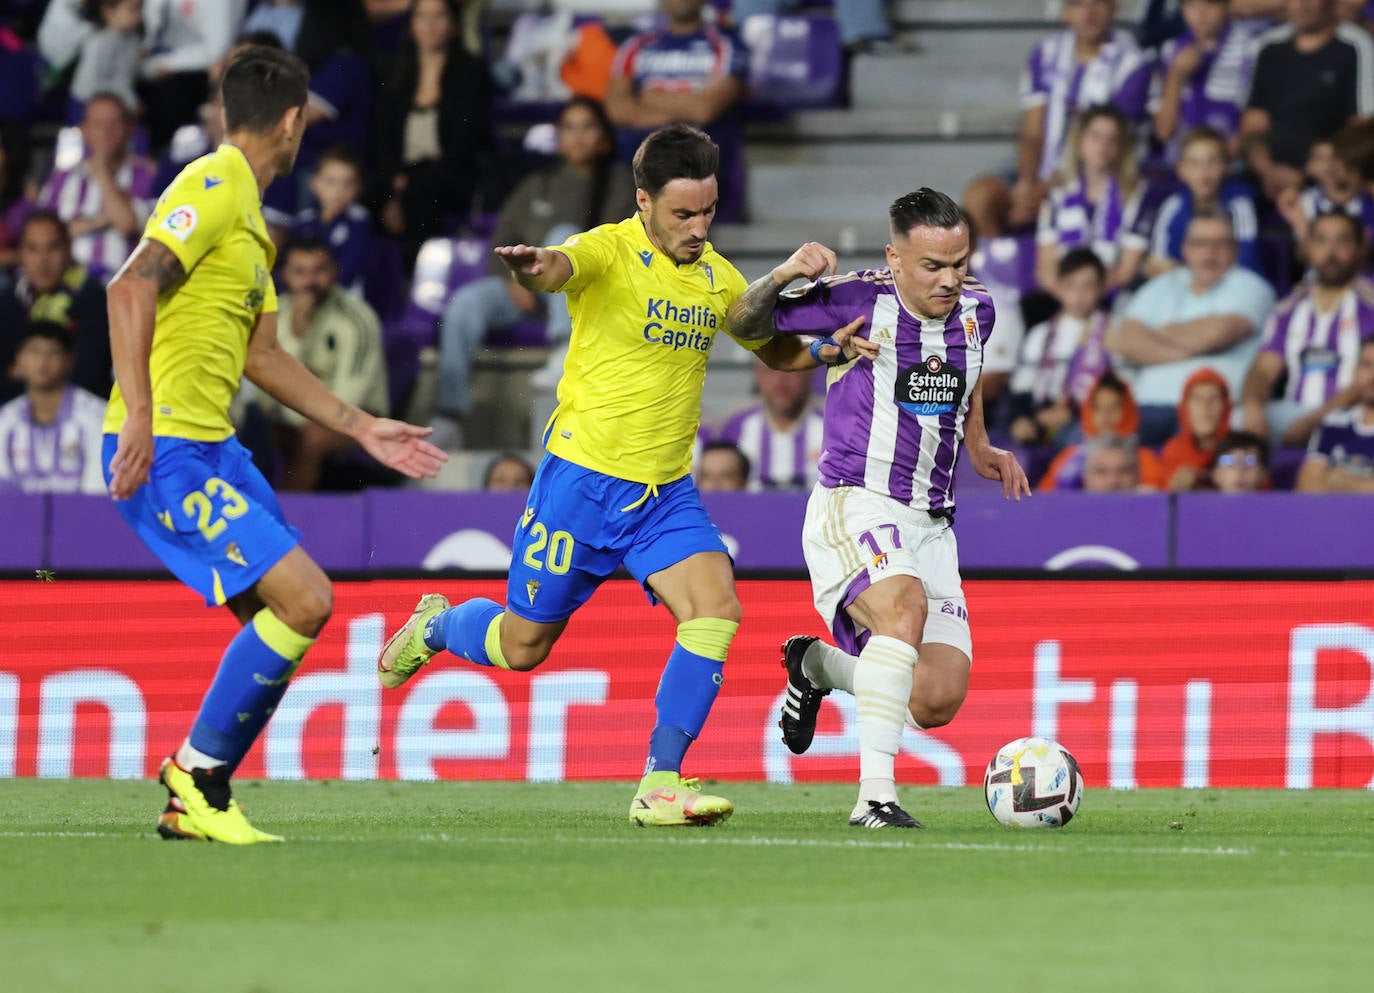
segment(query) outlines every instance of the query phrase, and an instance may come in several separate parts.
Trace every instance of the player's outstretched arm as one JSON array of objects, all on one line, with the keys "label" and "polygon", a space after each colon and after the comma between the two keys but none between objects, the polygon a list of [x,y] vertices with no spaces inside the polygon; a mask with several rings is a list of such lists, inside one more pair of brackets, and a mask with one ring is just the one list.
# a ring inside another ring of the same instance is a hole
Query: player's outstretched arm
[{"label": "player's outstretched arm", "polygon": [[753,282],[733,303],[727,315],[726,324],[731,334],[742,340],[763,340],[778,333],[774,320],[774,313],[779,292],[797,278],[815,279],[824,274],[835,274],[838,260],[834,252],[820,243],[808,242],[799,248],[791,257],[768,274]]},{"label": "player's outstretched arm", "polygon": [[111,464],[110,494],[117,500],[128,499],[147,479],[154,452],[152,428],[152,396],[149,363],[154,332],[158,296],[181,283],[185,276],[183,266],[170,249],[155,240],[143,239],[107,287],[107,307],[112,356],[117,381],[127,409],[126,420],[119,433],[116,452]]},{"label": "player's outstretched arm", "polygon": [[299,361],[280,347],[277,338],[277,315],[273,313],[260,316],[249,344],[245,373],[248,379],[275,399],[318,424],[352,438],[379,462],[411,478],[433,477],[447,457],[443,451],[424,440],[433,430],[386,418],[378,418],[337,397]]},{"label": "player's outstretched arm", "polygon": [[557,250],[523,245],[495,247],[492,252],[504,263],[514,279],[527,289],[538,292],[558,292],[573,274],[572,266],[567,256]]},{"label": "player's outstretched arm", "polygon": [[1022,496],[1030,497],[1032,492],[1025,472],[1014,454],[991,444],[986,428],[984,417],[982,395],[982,384],[981,380],[974,386],[965,420],[965,445],[975,470],[984,478],[1001,481],[1005,498],[1010,498],[1019,502]]},{"label": "player's outstretched arm", "polygon": [[799,336],[777,335],[754,353],[766,366],[781,371],[810,371],[822,365],[841,365],[857,358],[876,359],[880,347],[877,343],[855,336],[867,319],[861,316],[828,337],[815,342]]}]

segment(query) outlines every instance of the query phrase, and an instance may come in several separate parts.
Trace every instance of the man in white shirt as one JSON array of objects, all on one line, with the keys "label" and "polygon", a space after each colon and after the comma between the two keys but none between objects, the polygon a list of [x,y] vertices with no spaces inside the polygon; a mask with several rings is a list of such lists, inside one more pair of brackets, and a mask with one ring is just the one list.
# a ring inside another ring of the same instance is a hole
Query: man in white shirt
[{"label": "man in white shirt", "polygon": [[1119,363],[1126,365],[1141,412],[1140,443],[1159,446],[1177,431],[1177,408],[1186,379],[1200,368],[1211,367],[1224,377],[1233,395],[1239,395],[1246,372],[1260,343],[1258,335],[1275,303],[1274,292],[1263,278],[1237,265],[1237,246],[1230,216],[1218,210],[1198,212],[1188,226],[1183,246],[1185,265],[1148,281],[1129,301],[1122,320],[1108,333],[1107,346]]}]

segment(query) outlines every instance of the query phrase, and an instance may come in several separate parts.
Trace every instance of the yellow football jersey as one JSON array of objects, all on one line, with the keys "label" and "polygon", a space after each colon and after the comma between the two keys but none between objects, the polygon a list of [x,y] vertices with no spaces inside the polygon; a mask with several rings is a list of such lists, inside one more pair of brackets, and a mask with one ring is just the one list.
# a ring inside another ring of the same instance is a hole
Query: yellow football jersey
[{"label": "yellow football jersey", "polygon": [[[700,420],[702,392],[708,356],[717,333],[725,330],[726,311],[748,285],[739,272],[708,243],[698,261],[680,266],[655,249],[638,214],[621,222],[597,227],[553,248],[568,257],[574,272],[565,285],[572,322],[572,337],[547,435],[547,449],[553,454],[584,467],[626,480],[648,484],[664,484],[690,473],[693,447]],[[765,342],[741,342],[747,349],[756,350]]]},{"label": "yellow football jersey", "polygon": [[[176,255],[188,275],[183,283],[159,297],[150,361],[154,435],[217,442],[234,433],[228,411],[243,374],[249,338],[260,315],[277,311],[277,298],[271,275],[276,253],[263,219],[258,184],[241,150],[227,144],[189,164],[164,192],[146,226],[143,237],[163,244]],[[105,432],[118,432],[128,412],[117,384],[112,391],[104,422]]]}]

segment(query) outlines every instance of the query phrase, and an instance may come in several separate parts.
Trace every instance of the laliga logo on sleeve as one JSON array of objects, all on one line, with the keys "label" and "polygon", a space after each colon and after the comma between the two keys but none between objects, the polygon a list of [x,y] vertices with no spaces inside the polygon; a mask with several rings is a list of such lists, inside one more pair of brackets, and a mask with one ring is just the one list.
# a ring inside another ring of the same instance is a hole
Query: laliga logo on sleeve
[{"label": "laliga logo on sleeve", "polygon": [[919,365],[911,366],[901,371],[895,382],[895,400],[905,410],[918,416],[934,416],[953,412],[962,400],[966,389],[966,378],[962,370],[946,363],[937,356],[929,356]]},{"label": "laliga logo on sleeve", "polygon": [[159,226],[184,243],[193,232],[198,224],[198,215],[195,209],[189,205],[183,205],[173,209],[163,220]]}]

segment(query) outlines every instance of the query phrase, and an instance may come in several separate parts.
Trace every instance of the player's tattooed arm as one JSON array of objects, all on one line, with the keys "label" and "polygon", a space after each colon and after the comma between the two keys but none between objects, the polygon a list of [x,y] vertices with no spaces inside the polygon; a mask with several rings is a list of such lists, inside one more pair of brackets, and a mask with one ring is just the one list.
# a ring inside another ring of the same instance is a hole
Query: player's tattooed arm
[{"label": "player's tattooed arm", "polygon": [[738,338],[745,340],[764,340],[777,334],[774,317],[778,295],[781,287],[770,273],[750,284],[746,291],[737,298],[728,311],[726,321],[728,330]]},{"label": "player's tattooed arm", "polygon": [[727,315],[727,327],[736,337],[746,340],[762,340],[777,334],[774,316],[779,293],[796,278],[815,279],[827,274],[835,274],[838,260],[834,252],[820,243],[808,242],[797,249],[788,259],[765,276],[751,284],[731,307]]},{"label": "player's tattooed arm", "polygon": [[154,283],[160,296],[183,282],[186,277],[186,273],[180,261],[168,247],[160,242],[145,238],[140,243],[124,267],[125,271]]}]

